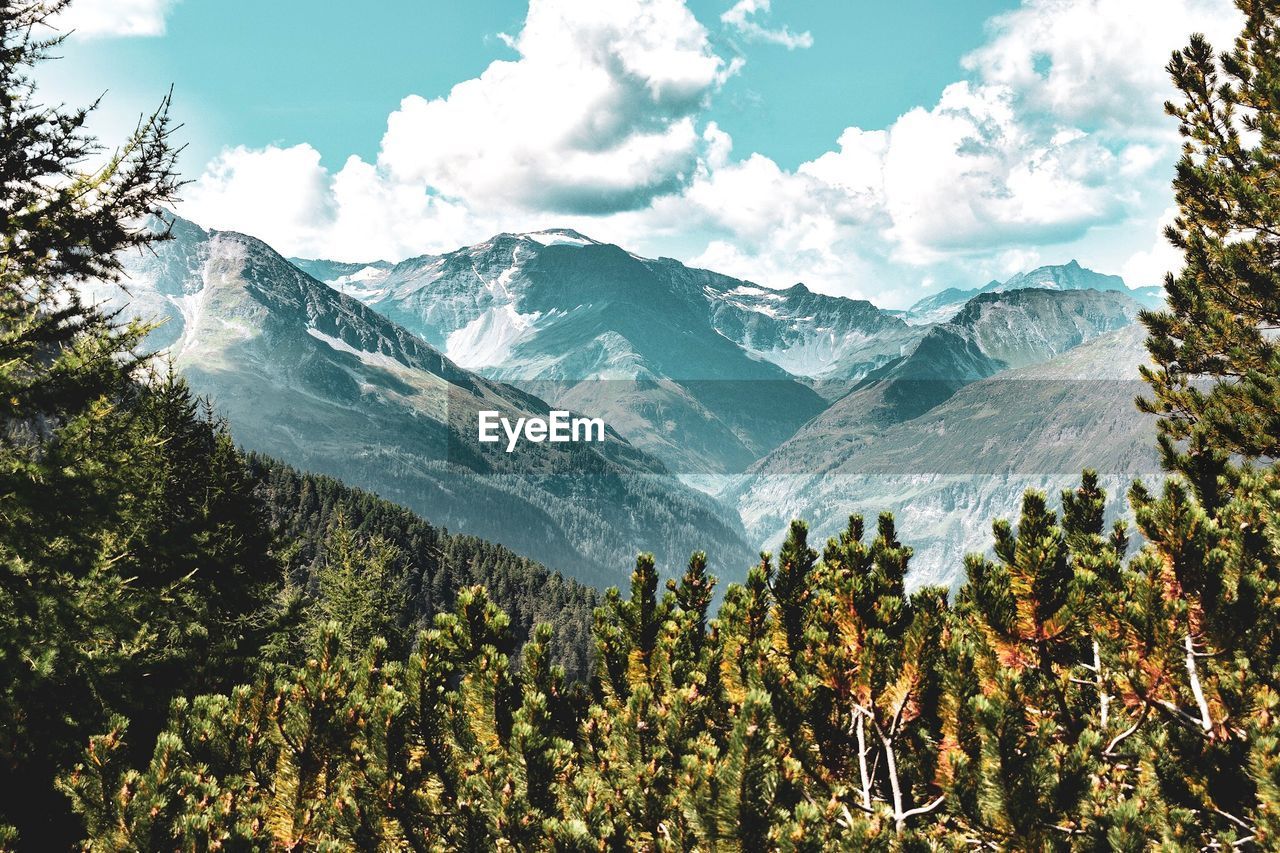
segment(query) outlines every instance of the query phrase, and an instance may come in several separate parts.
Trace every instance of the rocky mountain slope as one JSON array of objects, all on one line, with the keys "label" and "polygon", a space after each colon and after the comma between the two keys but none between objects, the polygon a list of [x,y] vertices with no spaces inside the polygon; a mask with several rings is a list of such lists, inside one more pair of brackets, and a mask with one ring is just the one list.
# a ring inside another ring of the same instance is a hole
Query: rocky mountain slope
[{"label": "rocky mountain slope", "polygon": [[[558,404],[601,415],[631,442],[662,457],[676,471],[691,476],[741,471],[825,408],[826,401],[800,378],[857,378],[910,349],[922,332],[866,302],[814,294],[801,285],[776,292],[668,259],[646,259],[566,229],[505,235],[443,255],[413,258],[386,269],[373,264],[357,270],[335,268],[330,283],[423,337],[462,366],[517,385]],[[753,404],[765,398],[775,401],[769,408]],[[326,262],[305,262],[319,271]]]},{"label": "rocky mountain slope", "polygon": [[968,301],[981,294],[998,293],[1031,288],[1053,290],[1091,290],[1119,292],[1129,296],[1145,308],[1159,308],[1163,303],[1163,289],[1155,287],[1129,288],[1121,277],[1099,273],[1081,266],[1075,259],[1066,264],[1043,266],[1025,273],[1015,275],[1003,282],[993,280],[983,287],[972,289],[949,288],[918,301],[906,313],[905,318],[913,324],[927,324],[947,322]]},{"label": "rocky mountain slope", "polygon": [[1132,324],[1140,307],[1124,293],[1074,290],[1057,291],[1033,289],[979,294],[957,311],[952,321],[931,327],[910,354],[877,370],[805,426],[778,451],[794,456],[810,450],[818,454],[834,435],[845,443],[872,440],[883,428],[915,418],[941,404],[962,387],[1003,371],[1045,362],[1101,334]]},{"label": "rocky mountain slope", "polygon": [[173,239],[159,246],[157,254],[131,258],[127,290],[99,284],[90,296],[127,306],[129,314],[166,320],[149,342],[168,351],[180,372],[227,417],[237,442],[305,469],[334,476],[413,509],[435,523],[499,542],[585,581],[601,585],[625,582],[637,550],[653,550],[666,567],[675,568],[695,549],[706,549],[726,576],[739,574],[750,558],[737,520],[707,496],[682,486],[660,462],[611,431],[603,444],[524,444],[515,452],[476,441],[477,411],[488,408],[514,417],[547,414],[548,403],[511,385],[484,378],[454,363],[412,332],[306,274],[258,240],[240,234],[210,231],[177,219]]},{"label": "rocky mountain slope", "polygon": [[728,283],[718,280],[721,286],[708,296],[713,328],[748,352],[776,364],[796,376],[821,380],[844,381],[858,380],[876,368],[909,352],[922,337],[923,331],[864,300],[855,300],[811,292],[801,283],[785,290],[772,290],[732,280]]},{"label": "rocky mountain slope", "polygon": [[871,434],[850,432],[826,414],[757,464],[725,492],[742,515],[752,541],[775,549],[791,517],[809,519],[818,541],[842,528],[850,512],[894,511],[902,538],[917,549],[910,582],[954,584],[961,578],[964,554],[989,548],[991,520],[1015,516],[1022,492],[1029,487],[1049,491],[1052,496],[1077,482],[1083,467],[1097,468],[1112,498],[1111,514],[1122,512],[1120,498],[1134,477],[1159,478],[1151,418],[1137,412],[1132,399],[1144,390],[1136,368],[1146,360],[1141,326],[1131,325],[1095,337],[1040,364],[1007,370],[963,386],[942,403],[907,420],[883,425]]}]

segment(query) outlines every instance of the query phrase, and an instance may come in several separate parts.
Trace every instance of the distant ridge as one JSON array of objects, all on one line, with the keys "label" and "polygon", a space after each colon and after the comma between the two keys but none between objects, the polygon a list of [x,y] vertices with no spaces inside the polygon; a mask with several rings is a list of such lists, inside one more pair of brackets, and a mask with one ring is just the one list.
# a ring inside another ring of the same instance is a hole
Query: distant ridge
[{"label": "distant ridge", "polygon": [[967,289],[950,288],[920,300],[906,311],[908,321],[919,324],[946,322],[961,305],[980,294],[1031,288],[1055,290],[1087,290],[1112,291],[1124,293],[1146,308],[1159,308],[1163,303],[1163,288],[1153,287],[1129,288],[1120,276],[1099,273],[1084,267],[1074,259],[1065,264],[1043,266],[1027,272],[1015,275],[1003,282],[993,281],[981,288]]}]

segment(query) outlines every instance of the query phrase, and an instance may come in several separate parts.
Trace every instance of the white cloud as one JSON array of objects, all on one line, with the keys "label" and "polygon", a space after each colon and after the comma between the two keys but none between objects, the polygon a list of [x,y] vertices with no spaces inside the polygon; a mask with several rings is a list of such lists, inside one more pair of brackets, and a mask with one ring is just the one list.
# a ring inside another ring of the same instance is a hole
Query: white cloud
[{"label": "white cloud", "polygon": [[1168,136],[1174,130],[1162,117],[1162,106],[1171,91],[1164,68],[1172,52],[1184,46],[1191,32],[1204,32],[1219,49],[1228,47],[1240,29],[1240,13],[1230,0],[1025,0],[1020,8],[993,18],[990,27],[992,35],[987,44],[967,56],[963,64],[984,83],[1007,86],[1020,94],[1028,108],[1049,112],[1059,120],[1090,126],[1109,124],[1130,134],[1153,129]]},{"label": "white cloud", "polygon": [[749,40],[761,41],[781,45],[789,50],[812,47],[813,38],[810,32],[793,33],[786,25],[776,29],[769,29],[758,22],[755,16],[765,16],[770,12],[771,0],[740,0],[721,15],[721,22],[739,32]]},{"label": "white cloud", "polygon": [[158,36],[164,34],[167,14],[176,0],[76,0],[50,23],[60,31],[74,30],[76,37],[90,38],[98,37]]},{"label": "white cloud", "polygon": [[261,238],[286,255],[361,259],[400,258],[414,254],[450,249],[488,235],[498,228],[493,221],[482,219],[461,205],[430,194],[422,186],[386,180],[373,165],[352,156],[336,174],[322,166],[320,153],[307,144],[283,148],[272,146],[257,150],[240,147],[223,152],[186,193],[179,212],[210,228],[241,231]]},{"label": "white cloud", "polygon": [[532,0],[523,30],[511,43],[521,58],[494,62],[477,78],[459,84],[444,98],[407,97],[389,119],[378,165],[398,181],[426,183],[445,195],[499,208],[515,205],[562,212],[604,213],[646,206],[655,196],[678,192],[694,174],[702,142],[694,119],[706,107],[709,96],[733,68],[712,52],[705,31],[680,0]]},{"label": "white cloud", "polygon": [[1181,269],[1184,263],[1183,253],[1171,244],[1163,235],[1164,228],[1173,224],[1178,212],[1176,207],[1169,207],[1160,217],[1152,229],[1153,234],[1148,248],[1136,252],[1126,260],[1120,270],[1122,276],[1130,286],[1162,285],[1166,274],[1175,273]]},{"label": "white cloud", "polygon": [[724,162],[730,140],[711,123],[699,130],[698,120],[712,94],[741,62],[726,62],[712,51],[705,31],[680,0],[532,0],[523,30],[509,41],[519,59],[493,62],[479,77],[457,84],[447,96],[431,100],[409,95],[390,117],[376,164],[351,157],[335,175],[322,168],[319,153],[309,146],[224,151],[188,191],[183,213],[212,226],[249,231],[292,253],[394,257],[436,249],[487,236],[483,229],[515,228],[514,221],[540,228],[549,212],[561,217],[592,216],[646,208],[658,197],[678,194],[692,181],[705,160]]},{"label": "white cloud", "polygon": [[310,233],[323,229],[334,221],[330,176],[322,166],[320,153],[309,145],[301,144],[289,148],[269,147],[258,151],[240,147],[223,152],[186,192],[180,211],[197,219],[201,224],[212,228],[241,231],[267,238],[281,251],[290,252]]},{"label": "white cloud", "polygon": [[1116,158],[1092,137],[1024,121],[1015,108],[1013,95],[1005,86],[973,86],[963,81],[949,86],[933,110],[913,109],[892,125],[884,163],[886,204],[894,224],[889,233],[902,245],[906,257],[928,259],[933,253],[1007,245],[1012,242],[1060,242],[1117,216],[1122,205],[1115,192]]},{"label": "white cloud", "polygon": [[[519,58],[495,63],[437,100],[409,96],[390,117],[377,162],[353,158],[331,173],[311,147],[227,150],[190,189],[183,212],[208,225],[252,232],[286,252],[367,261],[453,248],[501,232],[564,225],[652,254],[675,254],[695,263],[777,287],[796,283],[901,307],[926,294],[923,287],[975,286],[1039,263],[1080,262],[1148,284],[1178,261],[1156,238],[1177,151],[1176,131],[1158,107],[1172,92],[1161,66],[1190,32],[1205,31],[1222,46],[1240,24],[1230,0],[1024,0],[1022,8],[993,20],[988,42],[965,59],[966,77],[944,88],[935,103],[910,109],[884,129],[846,128],[830,150],[790,171],[763,154],[734,151],[731,137],[709,116],[708,101],[737,66],[714,54],[705,31],[680,0],[532,0],[524,28],[509,41]],[[721,17],[744,33],[770,10],[767,0],[741,0]]]}]

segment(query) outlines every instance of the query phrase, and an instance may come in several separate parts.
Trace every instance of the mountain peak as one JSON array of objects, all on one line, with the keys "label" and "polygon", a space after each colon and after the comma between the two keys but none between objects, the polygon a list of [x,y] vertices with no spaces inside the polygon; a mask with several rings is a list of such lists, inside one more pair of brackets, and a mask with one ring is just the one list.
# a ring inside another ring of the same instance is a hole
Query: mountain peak
[{"label": "mountain peak", "polygon": [[[1073,258],[1065,263],[1044,265],[1012,276],[1003,282],[994,279],[983,287],[970,290],[950,288],[919,300],[907,312],[908,322],[923,324],[945,322],[969,300],[979,295],[1029,289],[1046,290],[1085,290],[1112,291],[1130,295],[1134,294],[1120,276],[1104,274],[1085,267]],[[1143,305],[1150,301],[1143,298]]]},{"label": "mountain peak", "polygon": [[545,246],[554,245],[602,245],[599,241],[582,234],[574,229],[564,228],[550,228],[537,231],[518,234],[514,236],[536,242]]}]

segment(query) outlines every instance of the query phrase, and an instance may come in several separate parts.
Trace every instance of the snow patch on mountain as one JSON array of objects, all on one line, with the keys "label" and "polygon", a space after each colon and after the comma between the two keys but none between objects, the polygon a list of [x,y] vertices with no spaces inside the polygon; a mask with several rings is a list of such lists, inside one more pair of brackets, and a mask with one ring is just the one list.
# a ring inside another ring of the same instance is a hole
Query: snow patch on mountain
[{"label": "snow patch on mountain", "polygon": [[756,349],[745,343],[744,347],[750,353],[773,363],[795,376],[819,376],[843,356],[870,341],[870,336],[853,331],[838,335],[832,330],[817,329],[800,337],[789,346],[777,346],[767,350]]},{"label": "snow patch on mountain", "polygon": [[493,279],[486,279],[477,272],[478,276],[483,280],[486,288],[497,297],[513,298],[510,286],[512,279],[520,267],[521,261],[519,247],[512,250],[511,264]]},{"label": "snow patch on mountain", "polygon": [[[506,359],[514,346],[530,337],[540,316],[540,311],[521,315],[512,302],[489,309],[462,327],[450,333],[446,341],[446,356],[464,368],[476,369],[501,365]],[[514,267],[501,274],[509,279]]]},{"label": "snow patch on mountain", "polygon": [[393,357],[379,352],[370,352],[356,348],[344,341],[321,332],[313,327],[306,328],[306,332],[312,337],[328,345],[334,350],[356,356],[364,364],[386,370],[395,371],[405,371],[406,366]]},{"label": "snow patch on mountain", "polygon": [[325,283],[342,293],[362,301],[369,301],[379,298],[383,292],[380,286],[388,276],[390,270],[370,265],[350,274],[343,275]]},{"label": "snow patch on mountain", "polygon": [[772,290],[750,285],[742,285],[731,290],[725,295],[729,297],[740,296],[746,296],[760,298],[764,298],[777,301],[784,301],[786,298],[785,294]]},{"label": "snow patch on mountain", "polygon": [[911,326],[931,326],[949,322],[959,311],[964,303],[958,303],[950,303],[930,309],[917,310],[913,308],[905,314],[904,319]]},{"label": "snow patch on mountain", "polygon": [[178,340],[170,346],[170,351],[175,359],[179,358],[191,347],[195,346],[196,342],[195,335],[204,309],[204,290],[200,289],[180,296],[167,295],[165,298],[179,311],[182,319],[182,332]]},{"label": "snow patch on mountain", "polygon": [[595,245],[596,241],[572,231],[557,229],[550,229],[542,231],[526,233],[521,236],[545,246],[560,245],[580,246]]}]

